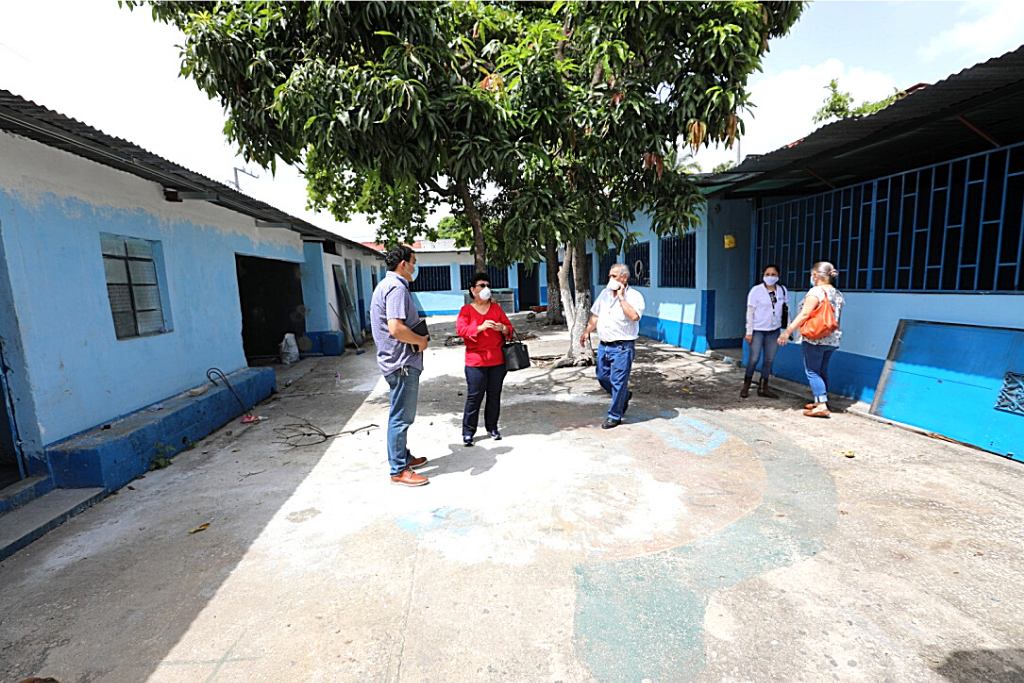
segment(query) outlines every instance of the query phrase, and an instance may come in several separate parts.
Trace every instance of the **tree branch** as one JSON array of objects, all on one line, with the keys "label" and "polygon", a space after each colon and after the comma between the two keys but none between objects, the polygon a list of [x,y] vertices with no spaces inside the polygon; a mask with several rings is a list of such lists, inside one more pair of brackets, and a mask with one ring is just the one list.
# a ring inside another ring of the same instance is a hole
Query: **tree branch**
[{"label": "tree branch", "polygon": [[428,178],[423,182],[430,190],[441,196],[446,198],[454,196],[455,194],[454,190],[450,188],[443,188],[432,178]]}]

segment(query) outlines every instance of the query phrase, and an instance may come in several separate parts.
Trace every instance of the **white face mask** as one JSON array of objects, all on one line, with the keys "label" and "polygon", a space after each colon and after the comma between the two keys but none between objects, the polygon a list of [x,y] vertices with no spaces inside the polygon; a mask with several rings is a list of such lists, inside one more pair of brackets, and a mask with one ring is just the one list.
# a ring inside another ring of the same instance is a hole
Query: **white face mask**
[{"label": "white face mask", "polygon": [[485,287],[480,290],[479,294],[479,298],[486,301],[490,299],[492,294],[490,287]]},{"label": "white face mask", "polygon": [[613,278],[608,281],[607,289],[612,291],[616,291],[620,289],[623,285],[617,280]]},{"label": "white face mask", "polygon": [[763,280],[765,284],[770,286],[776,284],[779,280],[779,276],[764,276]]}]

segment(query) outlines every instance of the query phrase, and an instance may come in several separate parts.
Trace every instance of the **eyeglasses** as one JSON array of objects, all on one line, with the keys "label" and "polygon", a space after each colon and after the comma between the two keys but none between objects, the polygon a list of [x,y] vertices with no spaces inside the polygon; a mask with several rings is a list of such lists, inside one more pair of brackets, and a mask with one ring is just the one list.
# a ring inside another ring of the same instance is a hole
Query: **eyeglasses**
[{"label": "eyeglasses", "polygon": [[485,282],[479,282],[473,287],[489,287],[489,283]]}]

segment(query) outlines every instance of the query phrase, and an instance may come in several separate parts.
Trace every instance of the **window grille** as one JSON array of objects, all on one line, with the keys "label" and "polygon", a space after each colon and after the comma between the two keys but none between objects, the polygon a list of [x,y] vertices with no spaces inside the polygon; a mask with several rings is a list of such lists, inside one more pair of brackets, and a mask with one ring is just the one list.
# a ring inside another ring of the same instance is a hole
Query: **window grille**
[{"label": "window grille", "polygon": [[827,259],[843,274],[838,286],[845,291],[944,292],[1024,292],[1024,146],[1020,144],[913,170],[850,187],[761,208],[757,213],[757,269],[777,262],[784,283],[804,283],[811,264]]},{"label": "window grille", "polygon": [[414,292],[447,291],[451,291],[451,268],[447,265],[418,265],[416,277],[412,282],[410,286],[410,291]]},{"label": "window grille", "polygon": [[644,242],[632,245],[627,252],[625,263],[630,269],[630,276],[628,282],[629,286],[640,287],[648,287],[651,285],[650,272],[650,242]]},{"label": "window grille", "polygon": [[[487,266],[486,270],[491,288],[508,288],[508,270],[505,268],[499,268],[491,266]],[[465,290],[469,290],[471,277],[477,273],[475,265],[460,265],[460,274],[461,288]]]},{"label": "window grille", "polygon": [[689,232],[680,237],[668,237],[660,239],[659,248],[659,287],[669,287],[696,288],[696,233]]},{"label": "window grille", "polygon": [[116,337],[122,339],[155,334],[166,331],[162,303],[158,281],[153,242],[129,237],[101,234],[101,250],[103,259],[109,299]]},{"label": "window grille", "polygon": [[997,400],[995,408],[999,410],[1024,415],[1024,374],[1007,372],[1004,377],[1004,383]]},{"label": "window grille", "polygon": [[603,282],[608,275],[612,265],[618,262],[618,252],[614,249],[609,249],[602,258],[600,264],[600,273],[598,274],[599,282]]}]

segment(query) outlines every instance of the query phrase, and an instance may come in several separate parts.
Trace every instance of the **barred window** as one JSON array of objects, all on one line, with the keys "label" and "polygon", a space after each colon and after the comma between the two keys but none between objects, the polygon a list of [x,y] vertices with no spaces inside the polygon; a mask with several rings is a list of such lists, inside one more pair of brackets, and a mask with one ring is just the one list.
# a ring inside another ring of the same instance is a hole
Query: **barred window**
[{"label": "barred window", "polygon": [[608,276],[611,266],[618,262],[618,252],[614,249],[609,249],[602,257],[600,264],[600,272],[598,276],[600,282],[601,281]]},{"label": "barred window", "polygon": [[650,270],[650,242],[644,242],[633,245],[627,252],[625,263],[630,269],[629,285],[635,287],[648,287],[651,285]]},{"label": "barred window", "polygon": [[[486,270],[491,289],[500,288],[508,288],[508,270],[505,268],[499,268],[492,266],[487,266]],[[460,265],[460,274],[461,288],[465,290],[469,289],[471,279],[477,272],[475,265]]]},{"label": "barred window", "polygon": [[690,232],[680,237],[669,237],[661,239],[659,245],[659,286],[664,287],[696,288],[696,233]]},{"label": "barred window", "polygon": [[418,265],[416,270],[417,274],[410,286],[410,291],[414,292],[447,291],[451,291],[451,268],[447,265]]},{"label": "barred window", "polygon": [[905,172],[861,184],[762,208],[757,213],[757,269],[768,263],[779,263],[783,282],[803,283],[813,262],[831,261],[841,273],[839,288],[848,291],[943,292],[1024,292],[1024,145],[1016,145]]},{"label": "barred window", "polygon": [[109,299],[116,337],[122,339],[151,335],[166,332],[164,313],[157,275],[154,242],[129,237],[101,234],[101,250],[103,259]]}]

